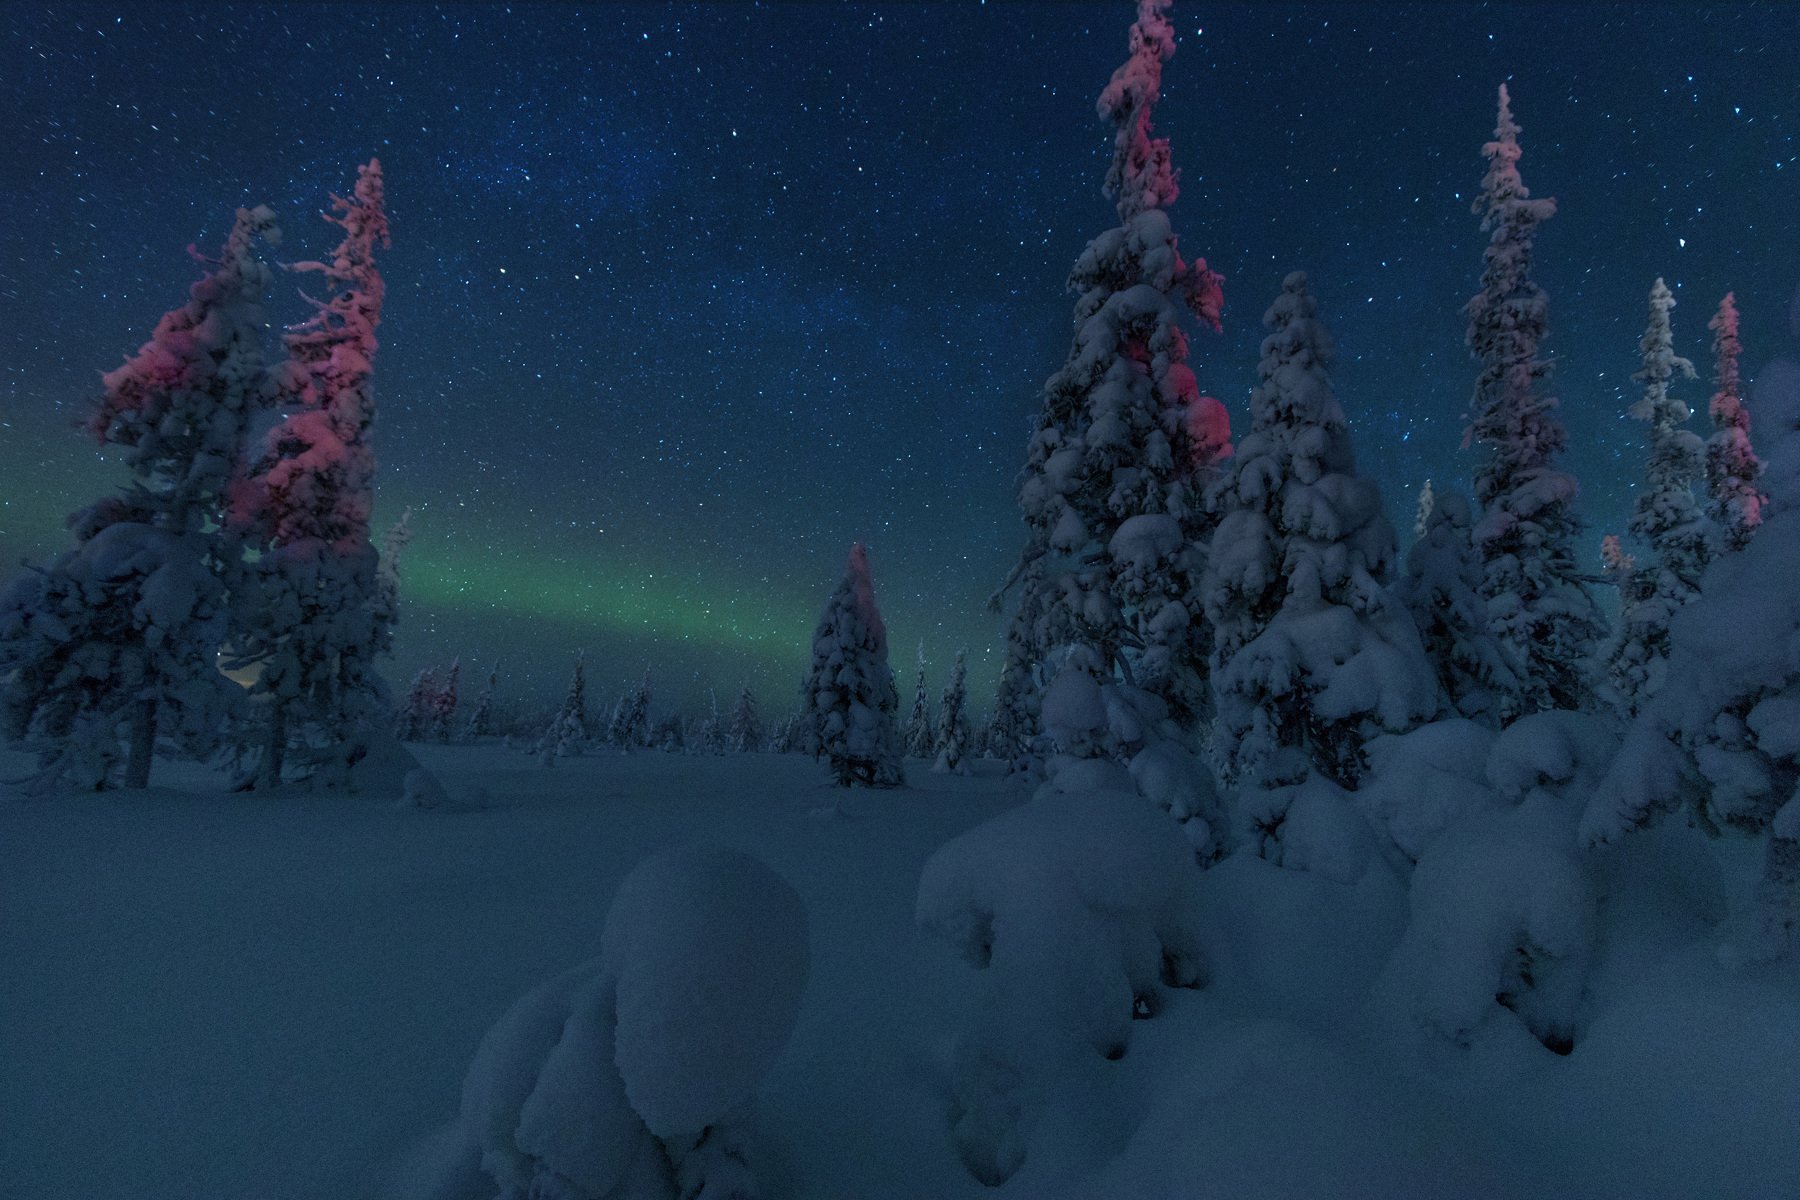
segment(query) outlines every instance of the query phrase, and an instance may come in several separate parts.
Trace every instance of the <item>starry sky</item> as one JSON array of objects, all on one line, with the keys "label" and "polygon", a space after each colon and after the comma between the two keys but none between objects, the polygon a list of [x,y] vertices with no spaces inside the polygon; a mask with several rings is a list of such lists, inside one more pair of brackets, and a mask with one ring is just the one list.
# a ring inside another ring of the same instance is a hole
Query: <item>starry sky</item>
[{"label": "starry sky", "polygon": [[[283,218],[285,260],[326,252],[337,232],[314,215],[371,154],[383,159],[394,233],[378,376],[379,527],[414,509],[394,679],[434,662],[503,659],[508,692],[547,705],[584,648],[594,694],[614,693],[649,668],[659,698],[695,707],[751,683],[768,714],[790,710],[813,626],[854,539],[867,541],[903,696],[922,642],[935,688],[962,645],[978,710],[998,677],[1003,625],[982,608],[1023,537],[1011,493],[1042,384],[1069,348],[1068,269],[1085,242],[1116,220],[1100,189],[1111,145],[1093,101],[1126,50],[1129,2],[828,4],[8,3],[0,17],[0,560],[44,559],[64,547],[63,515],[117,485],[123,474],[73,429],[105,371],[141,342],[196,275],[184,246],[217,247],[238,204],[270,203]],[[1308,269],[1341,352],[1334,375],[1366,473],[1378,477],[1404,542],[1420,481],[1467,482],[1460,418],[1473,381],[1460,307],[1477,287],[1483,238],[1469,212],[1500,81],[1510,82],[1530,188],[1561,206],[1539,239],[1538,278],[1551,298],[1552,354],[1593,542],[1623,527],[1642,454],[1640,426],[1624,417],[1650,283],[1661,274],[1675,291],[1677,349],[1705,367],[1710,312],[1728,288],[1743,309],[1747,368],[1800,353],[1788,314],[1800,272],[1800,27],[1788,3],[1177,3],[1179,42],[1155,119],[1184,174],[1174,228],[1226,278],[1226,332],[1193,332],[1196,375],[1243,423],[1265,309],[1288,269]],[[268,312],[280,324],[305,315],[293,280],[278,278]]]}]

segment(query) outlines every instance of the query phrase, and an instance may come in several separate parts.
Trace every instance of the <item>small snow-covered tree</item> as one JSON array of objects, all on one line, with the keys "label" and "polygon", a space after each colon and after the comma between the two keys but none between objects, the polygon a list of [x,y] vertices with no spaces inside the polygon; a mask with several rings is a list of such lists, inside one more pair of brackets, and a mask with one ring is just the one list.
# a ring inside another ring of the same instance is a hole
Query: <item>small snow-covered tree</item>
[{"label": "small snow-covered tree", "polygon": [[312,300],[314,315],[285,334],[288,359],[274,376],[276,404],[293,408],[268,431],[261,456],[235,491],[232,527],[259,552],[243,573],[235,611],[234,658],[260,667],[252,692],[263,698],[267,721],[255,782],[264,787],[281,783],[290,748],[302,757],[302,774],[328,786],[347,786],[350,764],[362,756],[374,715],[386,704],[385,687],[374,669],[374,660],[390,651],[394,610],[368,528],[373,505],[374,458],[370,438],[375,412],[372,380],[385,285],[374,260],[376,247],[389,244],[384,185],[378,159],[362,167],[351,197],[333,196],[328,220],[344,232],[329,261],[293,263],[290,270],[320,274],[337,292],[327,301]]},{"label": "small snow-covered tree", "polygon": [[917,678],[914,703],[904,736],[905,751],[910,757],[921,758],[930,757],[933,753],[936,741],[933,717],[926,681],[924,647],[921,641],[917,653]]},{"label": "small snow-covered tree", "polygon": [[[1174,31],[1165,14],[1170,0],[1140,0],[1130,39],[1130,55],[1099,96],[1099,113],[1114,126],[1114,154],[1104,189],[1115,202],[1120,224],[1091,241],[1070,273],[1070,288],[1078,294],[1070,356],[1045,385],[1044,404],[1028,446],[1017,497],[1028,531],[1025,549],[1008,585],[1037,568],[1043,584],[1022,594],[1020,606],[1043,606],[1029,629],[1029,654],[1012,668],[1043,683],[1044,666],[1054,648],[1079,641],[1093,646],[1138,685],[1161,696],[1180,720],[1192,722],[1205,706],[1205,636],[1192,626],[1204,620],[1194,597],[1209,519],[1194,497],[1195,486],[1230,449],[1223,407],[1199,394],[1181,321],[1184,310],[1218,328],[1223,280],[1200,259],[1184,260],[1166,210],[1180,194],[1168,140],[1152,136],[1151,115],[1160,95],[1162,67],[1175,51]],[[1008,703],[1008,721],[1028,709]]]},{"label": "small snow-covered tree", "polygon": [[1709,532],[1691,488],[1703,471],[1703,446],[1697,435],[1681,427],[1691,414],[1686,403],[1670,394],[1669,383],[1676,375],[1694,378],[1692,363],[1674,354],[1670,316],[1675,300],[1659,277],[1650,292],[1648,325],[1641,342],[1642,369],[1632,377],[1646,385],[1645,394],[1630,408],[1631,415],[1649,424],[1649,446],[1644,483],[1635,498],[1629,530],[1651,550],[1651,559],[1624,578],[1619,634],[1608,654],[1608,672],[1623,707],[1630,713],[1661,687],[1668,653],[1669,625],[1674,613],[1698,596],[1700,576],[1709,555]]},{"label": "small snow-covered tree", "polygon": [[1481,291],[1467,304],[1469,349],[1481,365],[1467,416],[1465,440],[1487,451],[1474,477],[1475,498],[1483,510],[1471,534],[1484,568],[1481,592],[1488,605],[1489,626],[1519,666],[1517,689],[1499,696],[1502,720],[1550,708],[1590,707],[1593,691],[1587,668],[1605,624],[1581,580],[1573,548],[1582,526],[1575,509],[1578,486],[1573,476],[1554,465],[1568,439],[1554,400],[1541,389],[1551,369],[1539,352],[1548,328],[1547,297],[1531,275],[1536,228],[1556,212],[1554,200],[1532,198],[1517,169],[1521,151],[1507,87],[1501,84],[1495,137],[1483,147],[1489,165],[1473,209],[1490,237],[1485,250]]},{"label": "small snow-covered tree", "polygon": [[968,759],[971,755],[972,731],[967,711],[966,677],[966,651],[958,649],[942,698],[935,747],[934,772],[968,774]]},{"label": "small snow-covered tree", "polygon": [[802,694],[802,719],[812,733],[812,753],[826,759],[838,786],[862,784],[884,788],[904,784],[900,739],[895,725],[899,699],[888,663],[885,625],[877,608],[865,548],[858,542],[850,550],[845,575],[825,607],[813,639],[811,665]]},{"label": "small snow-covered tree", "polygon": [[493,736],[496,732],[496,724],[493,710],[497,692],[498,672],[498,659],[491,667],[482,689],[478,694],[465,727],[465,737],[471,740]]},{"label": "small snow-covered tree", "polygon": [[270,209],[241,209],[216,261],[189,250],[205,269],[183,305],[165,314],[138,353],[102,378],[102,394],[86,426],[101,444],[118,447],[133,478],[124,495],[102,501],[70,518],[77,545],[44,570],[27,573],[0,599],[0,695],[5,735],[37,749],[43,786],[110,787],[121,763],[125,787],[147,787],[158,736],[174,738],[186,752],[201,756],[217,750],[239,691],[217,669],[217,655],[226,638],[226,578],[234,566],[237,548],[217,532],[249,417],[268,387],[260,338],[269,270],[253,254],[256,238],[278,236]]},{"label": "small snow-covered tree", "polygon": [[[667,742],[667,737],[653,737],[650,721],[651,693],[649,673],[647,669],[638,685],[623,695],[615,707],[608,729],[607,739],[614,745],[627,749],[646,747]],[[682,740],[678,722],[676,728],[677,749]]]},{"label": "small snow-covered tree", "polygon": [[422,741],[428,734],[438,688],[435,672],[428,668],[422,668],[415,677],[406,697],[397,714],[395,726],[395,736],[402,741]]},{"label": "small snow-covered tree", "polygon": [[1215,751],[1226,778],[1266,787],[1297,783],[1316,770],[1342,787],[1354,787],[1363,770],[1362,742],[1376,733],[1402,731],[1434,713],[1440,698],[1412,621],[1383,588],[1395,554],[1394,535],[1382,511],[1378,485],[1356,475],[1346,421],[1327,374],[1333,346],[1303,272],[1293,272],[1267,313],[1258,384],[1251,397],[1251,427],[1209,499],[1219,515],[1204,594],[1214,633]]},{"label": "small snow-covered tree", "polygon": [[1008,764],[1009,773],[1030,772],[1034,764],[1032,744],[1038,731],[1043,679],[1039,677],[1046,664],[1038,652],[1045,596],[1044,558],[1031,559],[1019,578],[1019,600],[1007,627],[1005,655],[987,736],[987,754]]},{"label": "small snow-covered tree", "polygon": [[750,687],[746,685],[742,689],[736,704],[730,716],[729,731],[729,742],[732,749],[740,754],[761,751],[764,741],[764,731],[758,716],[755,701]]},{"label": "small snow-covered tree", "polygon": [[1419,491],[1413,529],[1414,539],[1421,539],[1426,536],[1431,515],[1434,509],[1435,499],[1432,482],[1428,477]]},{"label": "small snow-covered tree", "polygon": [[585,651],[578,651],[571,678],[562,703],[552,721],[546,737],[549,742],[554,744],[556,754],[563,757],[579,755],[588,735],[585,695]]},{"label": "small snow-covered tree", "polygon": [[427,719],[426,736],[435,741],[446,742],[450,741],[452,725],[459,700],[460,658],[452,662],[442,682],[436,689],[430,700]]},{"label": "small snow-covered tree", "polygon": [[1488,628],[1486,605],[1479,592],[1483,571],[1471,539],[1472,520],[1468,500],[1460,491],[1447,488],[1441,493],[1426,492],[1431,505],[1421,504],[1423,530],[1406,555],[1405,571],[1394,587],[1397,599],[1408,609],[1441,689],[1458,714],[1492,727],[1499,725],[1498,696],[1516,691],[1515,673],[1505,647]]},{"label": "small snow-covered tree", "polygon": [[1764,469],[1751,444],[1749,413],[1744,402],[1739,365],[1742,350],[1738,314],[1733,293],[1727,292],[1709,326],[1714,333],[1714,391],[1709,407],[1713,432],[1706,445],[1706,472],[1709,496],[1708,510],[1723,550],[1740,550],[1747,544],[1761,522],[1766,499],[1756,484]]}]

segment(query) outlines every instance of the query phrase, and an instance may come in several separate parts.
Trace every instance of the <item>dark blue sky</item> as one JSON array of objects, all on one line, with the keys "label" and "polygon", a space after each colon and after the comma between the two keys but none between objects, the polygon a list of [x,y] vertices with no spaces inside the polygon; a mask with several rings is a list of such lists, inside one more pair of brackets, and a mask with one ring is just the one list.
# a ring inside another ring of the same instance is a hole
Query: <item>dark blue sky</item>
[{"label": "dark blue sky", "polygon": [[[967,644],[979,708],[997,676],[1001,627],[980,605],[1018,549],[1012,486],[1041,384],[1068,349],[1067,268],[1114,215],[1099,191],[1110,143],[1092,103],[1125,50],[1132,5],[1119,3],[841,5],[5,4],[0,75],[0,556],[8,563],[62,548],[61,518],[120,479],[70,427],[104,371],[139,343],[194,277],[183,247],[217,245],[237,204],[270,202],[284,218],[284,258],[315,257],[335,240],[314,214],[372,153],[384,160],[394,232],[378,375],[381,524],[415,508],[397,679],[432,661],[507,655],[515,689],[551,698],[579,646],[603,695],[650,666],[664,696],[757,685],[766,711],[787,710],[816,616],[854,538],[867,539],[904,691],[922,638],[936,687],[955,647]],[[1180,43],[1156,117],[1184,174],[1174,219],[1183,247],[1226,275],[1226,333],[1194,333],[1194,368],[1241,424],[1266,306],[1288,269],[1307,268],[1342,351],[1335,377],[1365,471],[1381,480],[1404,541],[1419,481],[1467,480],[1459,420],[1473,380],[1459,308],[1476,288],[1483,238],[1469,212],[1499,81],[1510,81],[1531,189],[1561,205],[1539,241],[1557,374],[1592,536],[1622,528],[1642,450],[1638,424],[1624,418],[1649,284],[1660,273],[1677,292],[1677,349],[1705,365],[1707,317],[1728,287],[1744,309],[1748,368],[1795,351],[1787,310],[1800,274],[1800,24],[1791,5],[1177,3]],[[302,315],[291,280],[279,279],[270,310],[278,322]]]}]

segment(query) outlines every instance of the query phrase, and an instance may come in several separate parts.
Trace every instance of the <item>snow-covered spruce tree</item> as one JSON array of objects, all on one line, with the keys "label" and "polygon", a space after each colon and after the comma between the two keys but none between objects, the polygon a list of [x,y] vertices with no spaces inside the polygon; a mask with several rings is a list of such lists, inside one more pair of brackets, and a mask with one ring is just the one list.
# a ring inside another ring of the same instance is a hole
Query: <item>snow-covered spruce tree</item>
[{"label": "snow-covered spruce tree", "polygon": [[966,651],[958,649],[941,701],[935,747],[934,772],[968,774],[972,737],[971,725],[967,712],[966,673]]},{"label": "snow-covered spruce tree", "polygon": [[1421,504],[1423,530],[1406,555],[1404,573],[1395,585],[1395,595],[1410,613],[1438,683],[1457,714],[1491,727],[1499,726],[1498,696],[1516,691],[1516,676],[1504,646],[1488,628],[1486,604],[1479,592],[1483,571],[1471,539],[1472,519],[1468,499],[1458,490],[1447,488],[1441,493],[1427,492],[1431,505]]},{"label": "snow-covered spruce tree", "polygon": [[[650,720],[651,693],[649,672],[646,670],[639,684],[622,696],[615,707],[606,736],[611,743],[625,749],[641,748],[666,743],[667,737],[653,738]],[[681,741],[679,720],[676,726],[677,749]]]},{"label": "snow-covered spruce tree", "polygon": [[917,678],[914,703],[904,735],[905,754],[917,758],[927,758],[932,756],[936,742],[935,725],[926,682],[924,646],[921,641],[917,654]]},{"label": "snow-covered spruce tree", "polygon": [[374,670],[375,659],[391,650],[393,606],[380,578],[380,561],[369,534],[375,469],[370,435],[375,416],[372,380],[385,285],[373,257],[389,238],[380,163],[363,165],[351,197],[334,196],[325,218],[344,232],[329,261],[295,263],[289,270],[320,274],[335,291],[328,301],[312,300],[313,316],[284,335],[289,358],[275,374],[275,404],[292,409],[269,430],[260,456],[233,495],[232,529],[259,552],[235,588],[233,657],[239,665],[260,667],[251,693],[261,697],[266,723],[253,783],[264,787],[280,784],[292,753],[302,776],[328,786],[346,786],[351,764],[364,755],[376,714],[387,706],[385,686]]},{"label": "snow-covered spruce tree", "polygon": [[585,696],[585,651],[578,651],[571,678],[563,700],[546,734],[546,740],[555,746],[556,755],[564,757],[580,754],[588,735]]},{"label": "snow-covered spruce tree", "polygon": [[763,748],[764,734],[751,689],[745,685],[730,716],[728,735],[731,748],[738,753],[758,752]]},{"label": "snow-covered spruce tree", "polygon": [[1371,735],[1408,729],[1437,711],[1439,693],[1410,617],[1383,589],[1395,552],[1394,534],[1382,511],[1378,485],[1356,475],[1345,418],[1326,373],[1333,347],[1303,272],[1293,272],[1266,313],[1258,386],[1250,396],[1251,424],[1225,474],[1208,496],[1218,516],[1205,585],[1207,613],[1214,631],[1215,755],[1226,779],[1266,789],[1300,782],[1315,770],[1341,787],[1354,788],[1364,769],[1362,744]]},{"label": "snow-covered spruce tree", "polygon": [[396,715],[394,735],[401,741],[422,741],[428,734],[438,688],[435,672],[429,668],[422,668],[416,675]]},{"label": "snow-covered spruce tree", "polygon": [[1651,550],[1649,561],[1624,577],[1620,630],[1608,654],[1608,675],[1621,707],[1630,714],[1661,687],[1668,653],[1669,625],[1674,613],[1698,596],[1700,577],[1709,556],[1709,530],[1691,489],[1704,470],[1703,444],[1697,435],[1681,427],[1691,415],[1687,404],[1670,394],[1669,383],[1677,374],[1693,379],[1692,363],[1674,354],[1670,316],[1675,300],[1659,277],[1649,295],[1649,320],[1640,347],[1643,367],[1632,378],[1645,384],[1645,393],[1630,409],[1631,415],[1649,424],[1649,446],[1644,483],[1635,498],[1629,531]]},{"label": "snow-covered spruce tree", "polygon": [[430,740],[446,743],[450,741],[453,721],[459,701],[460,659],[455,659],[430,700],[427,723],[426,735]]},{"label": "snow-covered spruce tree", "polygon": [[1019,579],[1019,600],[1007,627],[1005,655],[986,741],[988,755],[1008,764],[1009,773],[1029,773],[1035,764],[1033,742],[1038,732],[1043,682],[1038,673],[1049,665],[1040,656],[1039,647],[1044,644],[1040,627],[1045,603],[1044,559],[1041,555],[1027,563]]},{"label": "snow-covered spruce tree", "polygon": [[888,663],[885,625],[877,607],[864,546],[858,542],[850,550],[845,575],[827,603],[813,639],[810,668],[802,693],[802,724],[811,737],[808,748],[816,758],[826,758],[835,784],[892,787],[904,784],[902,749],[896,726],[898,696]]},{"label": "snow-covered spruce tree", "polygon": [[400,587],[399,562],[414,537],[410,525],[412,509],[407,507],[390,527],[384,532],[377,571],[376,608],[381,620],[391,628],[397,619]]},{"label": "snow-covered spruce tree", "polygon": [[226,638],[226,578],[237,548],[217,532],[249,417],[266,391],[261,303],[270,272],[254,255],[254,240],[279,236],[269,208],[240,209],[218,260],[193,256],[205,266],[186,303],[162,316],[148,342],[102,380],[103,392],[86,426],[101,444],[118,447],[133,478],[123,495],[103,500],[70,518],[77,545],[45,570],[28,573],[0,598],[0,709],[5,734],[38,750],[41,785],[105,788],[122,760],[125,787],[147,787],[159,735],[197,756],[216,752],[239,690],[217,670],[216,657]]},{"label": "snow-covered spruce tree", "polygon": [[1547,329],[1547,299],[1531,275],[1536,227],[1556,212],[1553,199],[1532,199],[1517,170],[1521,152],[1507,88],[1502,84],[1494,139],[1483,147],[1489,166],[1473,208],[1490,237],[1485,249],[1481,291],[1468,303],[1468,344],[1480,367],[1468,414],[1465,439],[1488,453],[1473,477],[1475,497],[1482,510],[1472,536],[1483,565],[1482,594],[1487,603],[1489,626],[1519,666],[1517,688],[1499,697],[1502,721],[1549,708],[1581,709],[1592,705],[1592,685],[1587,672],[1605,623],[1580,578],[1573,547],[1582,526],[1574,508],[1579,486],[1573,476],[1553,465],[1567,442],[1555,399],[1541,393],[1550,366],[1539,354]]},{"label": "snow-covered spruce tree", "polygon": [[1714,332],[1714,393],[1708,406],[1713,432],[1706,445],[1706,470],[1709,498],[1708,511],[1717,532],[1720,551],[1740,550],[1748,543],[1762,519],[1766,499],[1756,486],[1764,468],[1751,445],[1749,413],[1744,403],[1739,365],[1742,348],[1734,293],[1726,293],[1708,327]]},{"label": "snow-covered spruce tree", "polygon": [[1011,665],[1042,688],[1051,651],[1076,641],[1091,644],[1128,679],[1162,698],[1179,721],[1192,724],[1206,706],[1204,635],[1191,627],[1204,618],[1193,601],[1209,519],[1194,499],[1195,477],[1207,475],[1230,442],[1223,407],[1199,394],[1180,322],[1184,309],[1217,329],[1222,302],[1221,278],[1200,259],[1185,261],[1165,210],[1180,194],[1167,139],[1152,136],[1151,116],[1160,93],[1162,67],[1175,51],[1174,31],[1165,15],[1170,0],[1140,0],[1130,39],[1130,57],[1114,74],[1098,100],[1099,113],[1115,127],[1114,154],[1104,189],[1115,202],[1120,224],[1091,241],[1072,269],[1069,287],[1078,294],[1070,356],[1045,386],[1044,404],[1028,446],[1018,494],[1028,539],[1008,587],[1043,559],[1040,588],[1021,595],[1020,606],[1043,606],[1042,616],[1032,623],[1029,659]]},{"label": "snow-covered spruce tree", "polygon": [[498,669],[498,659],[491,667],[482,689],[478,694],[464,728],[465,739],[473,740],[494,736],[497,731],[493,709],[497,691]]}]

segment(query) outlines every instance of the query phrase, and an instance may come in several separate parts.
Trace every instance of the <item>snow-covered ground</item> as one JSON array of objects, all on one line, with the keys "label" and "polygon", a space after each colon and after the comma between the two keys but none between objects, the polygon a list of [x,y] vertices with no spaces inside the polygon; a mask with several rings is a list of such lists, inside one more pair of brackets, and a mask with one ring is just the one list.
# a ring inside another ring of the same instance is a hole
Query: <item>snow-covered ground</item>
[{"label": "snow-covered ground", "polygon": [[[226,796],[210,778],[160,764],[157,790],[44,800],[0,797],[0,1197],[99,1200],[398,1197],[414,1194],[458,1109],[463,1079],[485,1032],[525,991],[600,952],[601,932],[617,885],[646,854],[694,840],[749,852],[794,885],[809,913],[812,968],[792,1039],[761,1087],[751,1131],[755,1170],[768,1196],[804,1200],[949,1198],[990,1194],[964,1170],[950,1132],[952,1041],[980,994],[978,973],[952,948],[914,926],[923,864],[944,843],[1027,799],[985,762],[972,777],[937,775],[912,762],[906,789],[839,791],[804,757],[632,755],[562,759],[551,770],[502,747],[421,747],[414,750],[461,797],[486,792],[478,811],[406,811],[387,799]],[[1706,924],[1676,900],[1696,847],[1675,824],[1625,842],[1599,877],[1602,937],[1574,1053],[1560,1058],[1525,1035],[1451,1062],[1404,1054],[1378,1000],[1409,915],[1406,891],[1377,857],[1354,884],[1234,857],[1201,876],[1198,899],[1210,978],[1200,990],[1173,989],[1155,1018],[1133,1023],[1128,1054],[1113,1062],[1094,1054],[1062,1081],[1004,1195],[1108,1197],[1791,1197],[1800,1195],[1800,971],[1792,962],[1727,974],[1716,962]],[[0,756],[0,778],[24,763]]]}]

